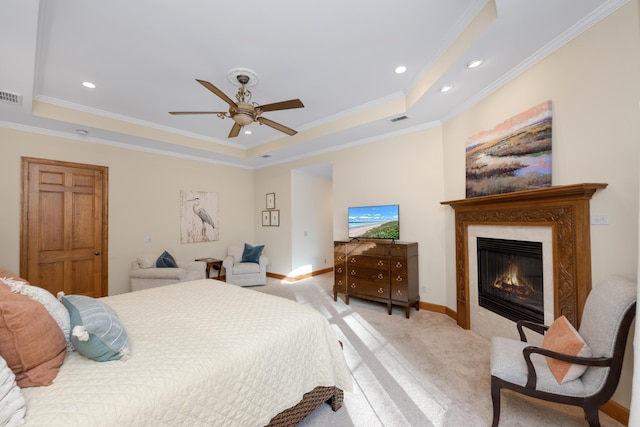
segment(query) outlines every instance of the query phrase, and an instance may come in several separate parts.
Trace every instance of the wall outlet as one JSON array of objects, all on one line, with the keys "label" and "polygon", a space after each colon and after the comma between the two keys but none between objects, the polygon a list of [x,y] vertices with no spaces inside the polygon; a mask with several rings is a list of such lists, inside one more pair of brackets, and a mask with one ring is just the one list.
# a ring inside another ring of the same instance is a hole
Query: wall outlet
[{"label": "wall outlet", "polygon": [[607,215],[591,215],[591,224],[594,225],[608,225],[609,223],[609,216]]},{"label": "wall outlet", "polygon": [[145,236],[144,238],[144,242],[147,243],[151,243],[152,241],[152,240],[151,236]]}]

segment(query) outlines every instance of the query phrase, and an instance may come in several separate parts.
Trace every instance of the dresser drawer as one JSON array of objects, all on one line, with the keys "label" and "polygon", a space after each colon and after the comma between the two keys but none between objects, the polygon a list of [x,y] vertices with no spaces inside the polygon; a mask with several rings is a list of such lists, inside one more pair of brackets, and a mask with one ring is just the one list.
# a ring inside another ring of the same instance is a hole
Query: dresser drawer
[{"label": "dresser drawer", "polygon": [[407,302],[408,302],[409,298],[408,286],[406,284],[404,285],[398,285],[392,284],[391,289],[391,299],[396,301]]},{"label": "dresser drawer", "polygon": [[345,263],[346,261],[346,255],[343,253],[334,253],[334,265],[336,265],[340,263]]},{"label": "dresser drawer", "polygon": [[345,292],[347,287],[347,283],[346,276],[342,275],[341,276],[335,275],[334,278],[334,284],[333,288],[334,292],[339,292],[343,293]]},{"label": "dresser drawer", "polygon": [[347,271],[346,266],[344,262],[340,263],[335,263],[334,266],[334,273],[337,277],[339,275],[343,276],[345,275]]},{"label": "dresser drawer", "polygon": [[368,296],[387,299],[389,298],[389,288],[388,284],[377,283],[369,281],[365,279],[347,277],[347,292],[351,295],[357,296],[358,295]]},{"label": "dresser drawer", "polygon": [[407,271],[399,270],[392,271],[390,273],[390,281],[391,285],[398,285],[396,286],[405,285],[405,287],[408,283],[408,276]]},{"label": "dresser drawer", "polygon": [[374,283],[382,282],[388,285],[389,281],[389,274],[387,270],[384,270],[372,268],[359,267],[347,266],[347,275],[352,278],[364,279]]},{"label": "dresser drawer", "polygon": [[348,268],[357,267],[363,267],[374,268],[384,270],[389,270],[389,260],[387,259],[363,256],[350,256],[347,262]]}]

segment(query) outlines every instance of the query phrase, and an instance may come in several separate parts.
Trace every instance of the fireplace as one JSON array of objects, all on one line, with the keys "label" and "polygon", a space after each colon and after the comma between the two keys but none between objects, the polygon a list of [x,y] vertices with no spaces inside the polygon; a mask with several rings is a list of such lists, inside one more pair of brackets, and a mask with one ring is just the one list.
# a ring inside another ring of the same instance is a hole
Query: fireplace
[{"label": "fireplace", "polygon": [[456,311],[452,313],[461,327],[470,329],[470,281],[468,248],[471,244],[468,239],[468,228],[477,225],[489,225],[498,227],[511,226],[526,226],[533,229],[548,225],[552,233],[552,259],[553,309],[544,308],[556,316],[565,315],[574,326],[579,326],[584,303],[591,287],[590,229],[589,220],[589,202],[596,191],[608,187],[603,183],[584,183],[485,196],[473,198],[441,202],[452,207],[455,211],[456,289]]},{"label": "fireplace", "polygon": [[513,321],[526,320],[544,324],[544,298],[542,252],[542,243],[538,242],[477,237],[478,302],[480,306]]}]

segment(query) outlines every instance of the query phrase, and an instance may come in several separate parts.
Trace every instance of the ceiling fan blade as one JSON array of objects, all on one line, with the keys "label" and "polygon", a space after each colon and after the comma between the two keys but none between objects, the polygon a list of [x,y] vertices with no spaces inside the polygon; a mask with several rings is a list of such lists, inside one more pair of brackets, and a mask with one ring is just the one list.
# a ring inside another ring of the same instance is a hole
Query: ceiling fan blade
[{"label": "ceiling fan blade", "polygon": [[202,80],[196,79],[199,83],[222,99],[229,104],[229,105],[237,108],[237,104],[235,102],[219,89],[209,82]]},{"label": "ceiling fan blade", "polygon": [[229,138],[237,137],[242,127],[242,126],[238,125],[240,124],[234,123],[233,127],[232,127],[228,137]]},{"label": "ceiling fan blade", "polygon": [[291,136],[295,135],[298,132],[294,130],[283,125],[263,117],[258,117],[256,120],[261,124],[263,124],[271,127],[277,130],[287,134]]},{"label": "ceiling fan blade", "polygon": [[259,106],[258,108],[264,112],[280,110],[292,109],[297,108],[303,108],[304,106],[302,102],[298,99],[291,100],[274,103]]},{"label": "ceiling fan blade", "polygon": [[202,111],[180,111],[176,112],[169,112],[169,114],[176,115],[181,115],[200,114],[228,114],[225,112],[220,112]]}]

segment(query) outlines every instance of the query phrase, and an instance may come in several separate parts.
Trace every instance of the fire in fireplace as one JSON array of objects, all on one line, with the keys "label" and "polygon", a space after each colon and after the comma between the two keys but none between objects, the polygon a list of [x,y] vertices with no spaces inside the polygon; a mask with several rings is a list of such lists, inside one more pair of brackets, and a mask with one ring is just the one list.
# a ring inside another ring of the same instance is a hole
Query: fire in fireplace
[{"label": "fire in fireplace", "polygon": [[477,237],[478,293],[479,305],[513,321],[526,320],[543,323],[544,319],[543,284],[542,243],[525,241],[498,239]]}]

